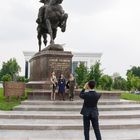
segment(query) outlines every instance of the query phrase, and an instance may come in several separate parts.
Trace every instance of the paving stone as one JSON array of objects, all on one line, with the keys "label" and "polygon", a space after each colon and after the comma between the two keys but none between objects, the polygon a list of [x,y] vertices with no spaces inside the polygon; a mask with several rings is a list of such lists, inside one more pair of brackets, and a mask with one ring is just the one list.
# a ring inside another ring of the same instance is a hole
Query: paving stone
[{"label": "paving stone", "polygon": [[[83,134],[83,130],[56,130],[40,131],[22,130],[18,131],[12,130],[0,130],[0,136],[0,140],[2,140],[1,138],[5,138],[4,140],[13,140],[11,139],[18,140],[83,140],[84,138]],[[129,129],[120,130],[116,129],[118,130],[101,130],[101,132],[103,140],[140,140],[140,129],[131,130]],[[91,129],[90,134],[91,139],[95,139],[95,136],[93,130],[92,131]],[[18,133],[18,137],[17,135]]]}]

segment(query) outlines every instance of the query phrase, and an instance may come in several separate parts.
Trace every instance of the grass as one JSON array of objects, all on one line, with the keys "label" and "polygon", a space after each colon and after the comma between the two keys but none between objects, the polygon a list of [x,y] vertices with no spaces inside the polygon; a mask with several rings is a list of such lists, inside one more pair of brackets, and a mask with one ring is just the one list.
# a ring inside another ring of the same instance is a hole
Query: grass
[{"label": "grass", "polygon": [[[22,99],[20,100],[15,97],[11,97],[9,101],[7,99],[3,94],[3,88],[0,88],[0,110],[8,111],[13,109],[13,108],[21,103],[21,100],[24,100],[27,99],[27,92],[31,90],[32,89],[26,89],[25,94],[26,95],[20,98]],[[122,93],[121,95],[121,99],[130,100],[136,101],[140,101],[140,95],[127,93]]]},{"label": "grass", "polygon": [[122,93],[121,95],[121,99],[129,100],[136,101],[140,101],[140,95],[127,93]]},{"label": "grass", "polygon": [[29,89],[26,89],[25,94],[25,96],[21,97],[20,101],[19,99],[16,98],[18,97],[11,97],[10,100],[6,99],[8,98],[4,96],[3,93],[3,88],[0,88],[0,110],[8,111],[13,109],[13,108],[21,103],[21,100],[23,100],[27,99],[27,91],[29,91]]}]

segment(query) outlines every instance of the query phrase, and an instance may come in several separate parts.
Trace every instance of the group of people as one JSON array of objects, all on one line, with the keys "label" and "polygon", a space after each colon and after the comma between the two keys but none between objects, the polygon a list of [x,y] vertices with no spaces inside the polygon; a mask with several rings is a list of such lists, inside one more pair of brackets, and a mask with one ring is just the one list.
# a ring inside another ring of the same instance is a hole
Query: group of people
[{"label": "group of people", "polygon": [[[95,81],[88,81],[84,86],[79,95],[84,101],[83,106],[81,110],[81,114],[83,115],[83,120],[84,132],[85,140],[89,140],[90,139],[89,135],[90,127],[90,121],[91,123],[95,133],[96,139],[97,140],[102,140],[102,139],[99,127],[99,116],[98,109],[97,105],[99,100],[101,96],[101,94],[96,92],[94,89],[96,84]],[[62,100],[65,100],[65,88],[67,87],[69,90],[69,99],[72,100],[73,100],[74,96],[75,80],[74,76],[71,73],[67,82],[66,81],[63,74],[62,73],[57,81],[57,79],[54,72],[53,72],[51,77],[52,89],[51,100],[55,100],[56,93],[55,92],[58,85],[58,93]]]},{"label": "group of people", "polygon": [[58,87],[58,93],[57,91],[60,100],[65,100],[65,91],[67,87],[69,94],[69,100],[72,101],[74,100],[74,90],[76,87],[76,81],[72,73],[69,77],[67,81],[62,73],[58,79],[57,78],[55,74],[55,72],[52,72],[51,78],[50,79],[52,87],[51,100],[55,100],[56,98],[56,90]]}]

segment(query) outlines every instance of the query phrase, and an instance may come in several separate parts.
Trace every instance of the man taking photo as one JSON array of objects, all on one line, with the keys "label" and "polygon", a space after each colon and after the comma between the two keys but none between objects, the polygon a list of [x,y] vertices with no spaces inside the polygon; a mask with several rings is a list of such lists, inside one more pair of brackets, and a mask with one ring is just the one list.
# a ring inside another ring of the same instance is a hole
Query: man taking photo
[{"label": "man taking photo", "polygon": [[98,117],[99,115],[97,105],[98,101],[100,98],[101,94],[98,93],[94,90],[95,86],[95,81],[90,81],[84,85],[84,87],[80,93],[80,98],[84,99],[83,108],[82,106],[81,114],[83,115],[83,119],[84,131],[85,140],[89,140],[89,136],[90,124],[90,120],[92,124],[92,126],[93,128],[95,133],[96,139],[97,140],[102,140],[99,127]]}]

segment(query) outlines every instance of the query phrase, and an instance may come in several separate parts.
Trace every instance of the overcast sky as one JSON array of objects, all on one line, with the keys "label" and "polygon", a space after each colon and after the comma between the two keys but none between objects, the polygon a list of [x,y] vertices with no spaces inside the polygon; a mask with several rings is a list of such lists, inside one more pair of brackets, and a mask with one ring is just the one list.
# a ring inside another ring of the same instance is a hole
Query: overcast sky
[{"label": "overcast sky", "polygon": [[[131,68],[131,66],[140,66],[140,7],[140,0],[81,0],[64,0],[62,5],[64,9],[69,15],[67,27],[67,31],[63,34],[59,29],[57,38],[55,42],[57,43],[64,44],[65,42],[65,49],[78,52],[89,52],[98,53],[98,52],[103,54],[101,59],[102,69],[104,69],[104,73],[111,75],[115,72],[119,73],[123,76],[125,76],[127,69]],[[36,28],[37,24],[35,22],[39,8],[42,4],[38,2],[40,0],[12,0],[4,1],[6,0],[1,0],[0,9],[0,68],[3,61],[7,61],[10,57],[11,58],[15,57],[22,68],[22,74],[24,74],[24,57],[21,51],[38,51],[38,46],[36,36]]]}]

